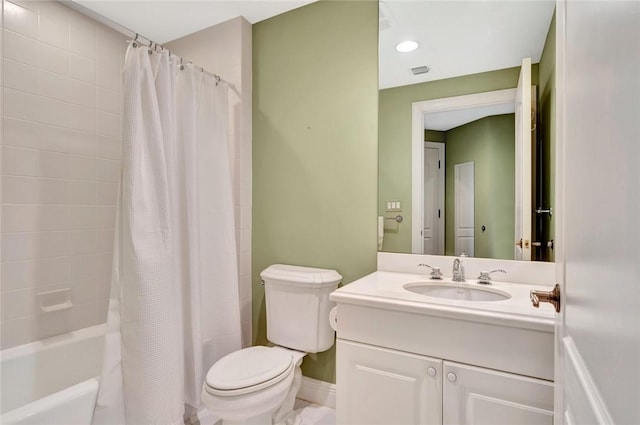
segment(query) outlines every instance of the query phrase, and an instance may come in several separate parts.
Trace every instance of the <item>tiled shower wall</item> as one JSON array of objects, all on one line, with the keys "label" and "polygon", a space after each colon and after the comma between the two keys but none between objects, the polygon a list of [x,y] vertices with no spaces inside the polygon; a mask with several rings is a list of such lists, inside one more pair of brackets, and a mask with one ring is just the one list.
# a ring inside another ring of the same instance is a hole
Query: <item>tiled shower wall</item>
[{"label": "tiled shower wall", "polygon": [[[64,332],[105,322],[108,303],[118,177],[120,164],[120,78],[126,45],[124,36],[56,2],[4,1],[2,39],[2,86],[1,205],[1,348],[7,348]],[[35,294],[69,288],[72,305],[71,309],[44,313]]]}]

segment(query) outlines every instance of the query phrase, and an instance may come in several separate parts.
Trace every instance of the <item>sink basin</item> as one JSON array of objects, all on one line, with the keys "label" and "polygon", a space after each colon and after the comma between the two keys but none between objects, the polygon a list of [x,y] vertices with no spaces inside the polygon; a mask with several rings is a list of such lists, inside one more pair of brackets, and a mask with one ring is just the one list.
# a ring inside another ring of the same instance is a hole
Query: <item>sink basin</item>
[{"label": "sink basin", "polygon": [[473,287],[468,284],[460,283],[442,283],[420,282],[413,282],[402,285],[404,289],[414,293],[431,297],[469,301],[499,301],[511,298],[509,294],[505,292],[491,288],[483,288]]}]

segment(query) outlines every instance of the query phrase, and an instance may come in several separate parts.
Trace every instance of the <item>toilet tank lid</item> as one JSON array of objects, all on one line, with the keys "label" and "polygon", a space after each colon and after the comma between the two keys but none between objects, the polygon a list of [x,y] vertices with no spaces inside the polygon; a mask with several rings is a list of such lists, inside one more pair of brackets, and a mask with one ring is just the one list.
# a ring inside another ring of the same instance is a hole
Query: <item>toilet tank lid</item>
[{"label": "toilet tank lid", "polygon": [[336,270],[287,265],[281,264],[274,264],[262,271],[260,276],[264,282],[270,280],[282,283],[290,283],[294,285],[315,286],[320,287],[337,286],[343,278]]}]

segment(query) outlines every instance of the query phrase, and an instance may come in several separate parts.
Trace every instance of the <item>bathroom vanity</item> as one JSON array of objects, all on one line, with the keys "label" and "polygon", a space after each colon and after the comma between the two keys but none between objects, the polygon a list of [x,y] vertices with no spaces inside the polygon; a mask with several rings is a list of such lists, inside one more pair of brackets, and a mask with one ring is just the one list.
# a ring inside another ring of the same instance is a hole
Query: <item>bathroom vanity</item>
[{"label": "bathroom vanity", "polygon": [[554,314],[551,308],[533,309],[529,300],[529,290],[549,290],[545,285],[525,283],[494,282],[490,285],[480,285],[470,274],[465,283],[452,282],[446,276],[441,280],[431,280],[428,274],[402,273],[391,271],[377,271],[334,292],[330,298],[337,303],[337,424],[553,424],[553,372]]}]

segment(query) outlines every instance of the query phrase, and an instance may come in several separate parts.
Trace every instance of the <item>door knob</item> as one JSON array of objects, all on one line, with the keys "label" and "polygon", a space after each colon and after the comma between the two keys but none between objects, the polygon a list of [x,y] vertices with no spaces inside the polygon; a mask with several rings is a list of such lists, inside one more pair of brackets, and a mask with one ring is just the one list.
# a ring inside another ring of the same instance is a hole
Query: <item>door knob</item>
[{"label": "door knob", "polygon": [[558,284],[556,284],[552,291],[544,291],[532,290],[530,293],[530,298],[532,303],[534,307],[539,308],[539,304],[542,302],[546,302],[551,303],[554,307],[556,312],[560,312],[561,306],[561,302],[560,289]]}]

